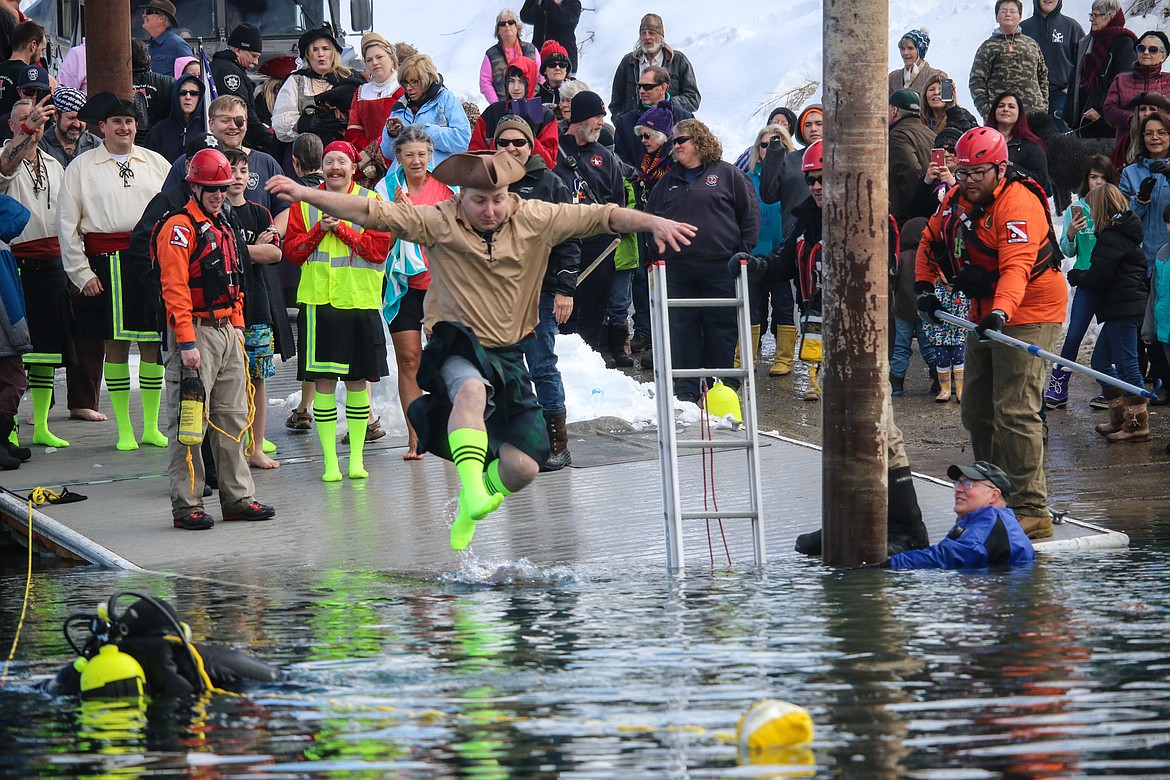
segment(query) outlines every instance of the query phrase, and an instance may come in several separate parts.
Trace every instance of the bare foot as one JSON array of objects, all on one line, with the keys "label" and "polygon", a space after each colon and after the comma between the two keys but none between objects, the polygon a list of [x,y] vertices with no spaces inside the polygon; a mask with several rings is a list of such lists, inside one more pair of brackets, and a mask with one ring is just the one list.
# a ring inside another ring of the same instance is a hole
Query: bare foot
[{"label": "bare foot", "polygon": [[410,448],[403,456],[403,461],[420,461],[424,459],[424,454],[417,452],[415,448]]},{"label": "bare foot", "polygon": [[280,464],[279,462],[262,453],[254,453],[249,459],[249,465],[252,467],[265,470],[279,468]]},{"label": "bare foot", "polygon": [[93,422],[104,421],[108,419],[106,415],[96,410],[86,408],[70,409],[69,415],[70,419],[89,421]]}]

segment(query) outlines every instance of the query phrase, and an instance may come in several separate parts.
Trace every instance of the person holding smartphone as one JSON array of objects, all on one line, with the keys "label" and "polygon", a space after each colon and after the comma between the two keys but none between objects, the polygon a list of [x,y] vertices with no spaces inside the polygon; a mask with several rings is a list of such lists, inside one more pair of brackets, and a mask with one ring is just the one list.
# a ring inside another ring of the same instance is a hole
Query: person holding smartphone
[{"label": "person holding smartphone", "polygon": [[946,128],[956,126],[963,131],[979,123],[971,113],[957,103],[954,81],[948,78],[945,74],[940,72],[928,80],[925,87],[920,94],[922,110],[920,116],[921,121],[936,134]]}]

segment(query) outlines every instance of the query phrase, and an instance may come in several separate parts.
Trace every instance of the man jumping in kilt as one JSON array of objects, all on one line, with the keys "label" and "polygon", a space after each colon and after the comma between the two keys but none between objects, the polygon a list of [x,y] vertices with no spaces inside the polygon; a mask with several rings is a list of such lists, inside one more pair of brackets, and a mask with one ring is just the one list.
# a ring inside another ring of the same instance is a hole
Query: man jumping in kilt
[{"label": "man jumping in kilt", "polygon": [[285,177],[272,178],[266,188],[286,201],[305,201],[333,215],[373,229],[389,230],[402,239],[429,247],[432,281],[423,312],[428,341],[418,372],[419,385],[428,393],[411,404],[408,414],[419,435],[419,447],[455,463],[461,482],[459,509],[450,537],[452,549],[465,550],[474,535],[475,524],[496,509],[505,497],[523,488],[535,478],[550,448],[545,424],[519,345],[533,335],[539,318],[538,303],[550,249],[568,239],[606,233],[644,231],[652,233],[661,248],[689,243],[695,227],[614,206],[559,204],[519,199],[507,187],[524,176],[524,167],[505,152],[456,153],[435,168],[435,179],[463,190],[453,198],[432,206],[413,206],[306,188]]}]

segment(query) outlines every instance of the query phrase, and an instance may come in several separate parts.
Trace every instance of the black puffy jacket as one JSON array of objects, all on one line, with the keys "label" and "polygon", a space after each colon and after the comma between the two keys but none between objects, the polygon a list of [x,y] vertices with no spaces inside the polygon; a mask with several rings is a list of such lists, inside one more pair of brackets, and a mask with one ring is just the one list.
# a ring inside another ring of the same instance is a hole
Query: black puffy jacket
[{"label": "black puffy jacket", "polygon": [[1142,248],[1143,231],[1139,220],[1131,211],[1126,211],[1098,234],[1096,244],[1092,253],[1090,267],[1071,279],[1080,287],[1094,293],[1095,313],[1100,322],[1144,314],[1148,295],[1147,265]]}]

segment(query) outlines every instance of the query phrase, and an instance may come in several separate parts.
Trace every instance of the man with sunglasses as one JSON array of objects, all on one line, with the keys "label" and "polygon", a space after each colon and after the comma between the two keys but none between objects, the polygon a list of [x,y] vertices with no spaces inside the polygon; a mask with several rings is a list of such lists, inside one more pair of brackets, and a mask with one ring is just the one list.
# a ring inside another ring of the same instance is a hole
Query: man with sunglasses
[{"label": "man with sunglasses", "polygon": [[[34,21],[26,21],[16,26],[13,33],[11,58],[0,64],[0,114],[7,114],[18,99],[25,97],[39,102],[51,88],[49,73],[38,65],[44,54],[46,43],[45,29]],[[30,77],[29,72],[31,68],[36,68],[36,74]]]},{"label": "man with sunglasses", "polygon": [[615,120],[614,138],[615,140],[614,151],[621,160],[633,168],[638,168],[646,150],[635,132],[635,127],[644,113],[652,108],[659,107],[661,102],[665,100],[673,116],[672,125],[694,116],[692,112],[674,102],[669,92],[670,82],[670,74],[666,69],[659,66],[650,66],[643,71],[637,87],[639,104],[633,109],[624,113]]},{"label": "man with sunglasses", "polygon": [[179,57],[190,57],[194,55],[189,44],[175,31],[179,26],[175,13],[175,6],[168,0],[152,0],[141,8],[142,16],[142,28],[151,37],[148,44],[152,71],[163,76],[173,77],[175,60]]},{"label": "man with sunglasses", "polygon": [[942,540],[929,548],[898,553],[881,564],[880,568],[903,569],[964,569],[1028,564],[1035,560],[1035,551],[1012,510],[1006,504],[1010,491],[1010,482],[1003,470],[989,462],[977,461],[969,466],[951,465],[946,473],[954,482],[954,510],[957,516],[956,523]]},{"label": "man with sunglasses", "polygon": [[971,299],[970,319],[979,326],[968,337],[966,347],[966,378],[961,413],[976,459],[997,463],[1011,479],[1010,503],[1030,539],[1047,538],[1053,534],[1044,470],[1043,422],[1039,416],[1047,377],[1046,364],[1026,353],[993,343],[983,334],[993,329],[1053,352],[1065,316],[1068,288],[1060,271],[1060,256],[1043,191],[1034,181],[1016,172],[1009,162],[1006,139],[994,128],[978,127],[968,131],[956,142],[957,186],[949,191],[924,231],[918,248],[915,287],[922,317],[933,324],[942,306],[933,289],[940,274]]},{"label": "man with sunglasses", "polygon": [[639,100],[638,86],[646,69],[653,65],[664,67],[669,74],[670,91],[676,104],[692,112],[697,111],[701,102],[701,97],[692,65],[686,55],[665,43],[663,19],[657,13],[646,13],[639,24],[639,42],[635,49],[621,58],[613,79],[611,99],[609,107],[615,120],[624,113],[637,108]]},{"label": "man with sunglasses", "polygon": [[203,508],[204,471],[202,458],[193,456],[177,437],[182,372],[196,372],[205,387],[208,420],[216,427],[210,434],[217,467],[219,494],[225,520],[265,521],[275,516],[274,508],[254,500],[255,487],[243,449],[242,435],[247,426],[247,365],[244,348],[243,278],[245,262],[237,233],[222,212],[228,189],[235,181],[230,163],[221,151],[208,148],[193,154],[186,178],[192,193],[183,209],[170,215],[155,231],[153,248],[159,267],[170,349],[167,356],[168,432],[171,436],[168,470],[174,527],[186,530],[209,530],[215,523]]}]

